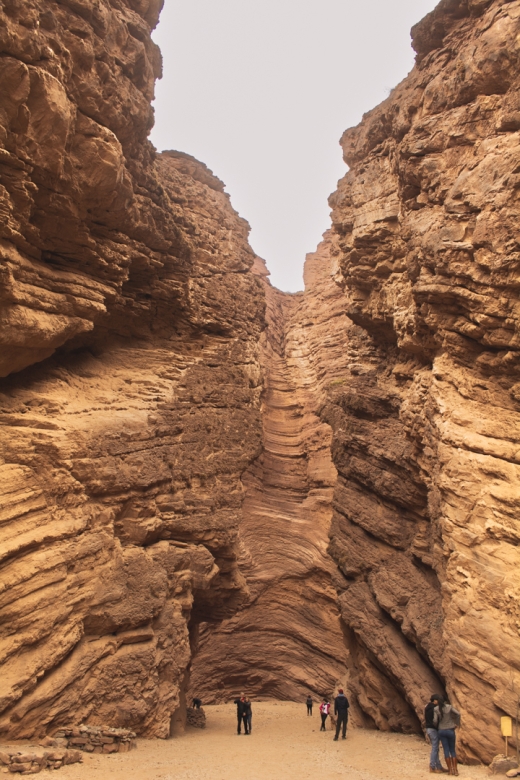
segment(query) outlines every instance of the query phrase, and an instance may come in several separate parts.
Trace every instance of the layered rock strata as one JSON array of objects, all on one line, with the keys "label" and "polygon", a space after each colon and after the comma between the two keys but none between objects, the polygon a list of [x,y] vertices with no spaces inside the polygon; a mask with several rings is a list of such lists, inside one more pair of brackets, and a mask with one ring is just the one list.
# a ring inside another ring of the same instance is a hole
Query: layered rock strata
[{"label": "layered rock strata", "polygon": [[153,120],[150,104],[161,58],[150,37],[161,0],[4,0],[0,5],[0,137],[0,445],[0,736],[26,737],[80,722],[130,728],[143,735],[166,737],[183,725],[192,656],[192,689],[209,703],[239,692],[290,699],[331,693],[338,681],[348,684],[358,723],[407,732],[420,731],[423,704],[432,692],[448,692],[463,714],[460,747],[466,760],[488,760],[501,749],[498,718],[516,712],[520,687],[518,553],[520,403],[518,193],[520,123],[519,80],[520,0],[444,0],[413,32],[418,64],[405,81],[341,141],[350,170],[332,198],[333,230],[306,263],[306,292],[290,296],[273,289],[247,242],[248,225],[232,210],[222,184],[204,165],[177,151],[158,155],[146,139]]},{"label": "layered rock strata", "polygon": [[149,38],[160,2],[20,2],[9,0],[1,8],[2,81],[6,95],[0,115],[3,145],[0,164],[4,219],[1,226],[2,374],[0,393],[1,450],[0,473],[1,659],[0,734],[19,739],[78,722],[127,727],[147,736],[167,737],[185,707],[183,699],[190,656],[189,623],[229,615],[248,593],[237,565],[236,533],[244,494],[240,475],[260,452],[258,341],[266,305],[259,280],[249,272],[255,256],[247,244],[248,225],[233,211],[220,181],[189,156],[172,152],[157,157],[146,138],[152,119],[150,100],[161,57]]},{"label": "layered rock strata", "polygon": [[[341,142],[350,170],[331,199],[335,235],[333,251],[339,263],[346,312],[372,345],[369,361],[366,354],[350,368],[321,415],[333,428],[332,455],[338,474],[330,551],[346,578],[339,599],[343,619],[352,632],[355,688],[361,705],[380,727],[412,728],[427,695],[443,684],[463,714],[461,745],[466,759],[488,760],[501,749],[499,718],[506,713],[515,717],[520,687],[518,553],[520,382],[518,199],[517,179],[520,159],[519,66],[520,2],[445,0],[413,30],[418,65],[383,104],[367,115],[360,126],[345,133]],[[401,713],[388,713],[387,700],[402,701]]]},{"label": "layered rock strata", "polygon": [[[334,358],[342,359],[340,339],[329,318],[341,292],[333,283],[328,307],[318,312],[311,311],[314,301],[309,296],[283,294],[266,283],[268,328],[262,338],[260,360],[266,380],[262,398],[263,452],[243,476],[246,495],[239,530],[241,550],[240,569],[244,573],[250,596],[238,613],[217,626],[202,623],[191,676],[192,692],[209,702],[224,701],[245,690],[251,695],[302,701],[307,693],[330,696],[337,683],[345,683],[348,657],[336,603],[335,568],[327,554],[332,492],[336,474],[330,458],[330,428],[318,419],[319,387],[311,349],[305,333],[306,326],[313,324],[316,344],[327,345]],[[337,311],[337,325],[343,321],[341,311]],[[321,320],[313,323],[314,313]],[[325,276],[330,291],[331,281]]]}]

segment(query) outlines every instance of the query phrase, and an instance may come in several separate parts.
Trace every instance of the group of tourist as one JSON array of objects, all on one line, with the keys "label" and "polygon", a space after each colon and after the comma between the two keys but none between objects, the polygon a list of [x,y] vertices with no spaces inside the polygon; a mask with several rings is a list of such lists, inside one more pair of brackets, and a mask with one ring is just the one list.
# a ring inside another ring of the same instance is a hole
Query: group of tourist
[{"label": "group of tourist", "polygon": [[[346,739],[346,734],[348,719],[349,703],[348,699],[344,693],[343,689],[340,688],[337,695],[334,700],[334,717],[336,729],[334,741],[338,741],[340,732],[342,730],[342,739]],[[326,731],[326,725],[329,715],[331,715],[331,705],[328,699],[324,696],[319,708],[321,720],[321,724],[320,731]],[[309,695],[306,700],[307,715],[312,715],[313,703],[313,698]]]},{"label": "group of tourist", "polygon": [[[458,776],[455,729],[460,725],[460,714],[449,702],[447,698],[434,693],[425,708],[425,730],[431,745],[430,762],[430,773],[447,773]],[[336,728],[334,740],[338,741],[340,732],[345,740],[348,722],[349,702],[341,687],[334,699],[334,719]],[[241,735],[241,729],[243,724],[245,734],[250,734],[252,727],[252,708],[250,699],[243,694],[233,702],[237,707],[237,733]],[[332,717],[330,700],[324,697],[319,707],[321,723],[320,731],[326,731],[327,718]],[[312,716],[314,702],[310,694],[306,700],[307,715]],[[441,743],[448,768],[442,766],[439,755],[439,747]]]},{"label": "group of tourist", "polygon": [[[348,719],[349,702],[342,688],[340,688],[337,695],[334,700],[334,711],[336,730],[334,738],[336,742],[339,738],[340,731],[342,731],[342,738],[346,740],[346,734]],[[251,734],[252,728],[252,707],[250,699],[243,693],[233,701],[237,708],[237,735],[241,735],[243,726],[245,735]],[[320,705],[321,725],[320,730],[326,731],[325,725],[330,712],[331,705],[325,697]],[[308,715],[312,715],[313,703],[312,697],[308,696],[306,702]]]},{"label": "group of tourist", "polygon": [[[425,708],[425,730],[431,745],[430,762],[430,773],[447,773],[458,776],[455,729],[460,725],[460,714],[449,702],[447,698],[434,693]],[[336,720],[336,732],[333,740],[337,741],[342,728],[342,738],[345,739],[348,720],[349,701],[340,688],[334,702],[334,713]],[[331,704],[327,698],[323,698],[319,708],[321,719],[320,731],[326,731],[326,725],[331,709]],[[306,700],[307,715],[312,715],[313,703],[313,698],[309,695]],[[439,755],[439,747],[441,743],[448,768],[442,766]]]}]

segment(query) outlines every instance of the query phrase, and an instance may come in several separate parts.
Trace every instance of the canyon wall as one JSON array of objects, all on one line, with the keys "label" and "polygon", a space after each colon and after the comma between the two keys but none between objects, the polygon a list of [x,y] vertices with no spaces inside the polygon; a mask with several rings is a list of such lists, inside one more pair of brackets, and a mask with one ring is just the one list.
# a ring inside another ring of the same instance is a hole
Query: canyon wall
[{"label": "canyon wall", "polygon": [[160,2],[16,2],[8,0],[1,10],[2,77],[0,186],[2,201],[0,298],[1,302],[0,469],[0,660],[0,736],[29,737],[64,724],[83,722],[127,726],[146,736],[168,737],[182,716],[190,657],[190,626],[210,615],[214,620],[230,615],[248,594],[238,563],[237,532],[243,499],[242,472],[259,455],[261,445],[259,335],[264,325],[265,300],[260,281],[249,272],[255,257],[247,242],[248,226],[232,209],[221,182],[190,156],[172,152],[157,156],[146,138],[152,122],[150,103],[161,57],[149,37]]},{"label": "canyon wall", "polygon": [[[333,429],[332,456],[337,472],[330,552],[345,578],[339,597],[342,616],[351,633],[352,685],[362,706],[378,726],[411,729],[427,695],[445,687],[464,716],[460,739],[465,758],[488,760],[501,749],[499,718],[506,713],[515,717],[520,686],[519,599],[520,420],[519,245],[518,241],[520,138],[519,2],[445,0],[412,31],[418,63],[410,75],[356,128],[343,134],[342,145],[349,171],[332,197],[334,234],[332,252],[339,266],[346,312],[371,347],[349,369],[321,412]],[[388,701],[400,703],[399,712],[388,711]]]},{"label": "canyon wall", "polygon": [[408,78],[341,140],[349,171],[332,197],[333,226],[305,266],[305,292],[291,295],[275,290],[247,242],[248,226],[233,210],[222,184],[203,164],[180,152],[157,153],[146,139],[153,121],[150,103],[162,60],[150,36],[162,4],[159,0],[3,0],[0,4],[0,69],[4,88],[0,102],[0,660],[0,736],[25,737],[78,721],[127,726],[146,736],[168,737],[182,721],[187,691],[209,701],[225,701],[242,691],[285,699],[330,695],[338,682],[348,686],[356,724],[419,733],[424,703],[431,693],[447,691],[464,716],[459,740],[465,760],[488,760],[501,749],[499,715],[515,715],[520,687],[518,553],[520,418],[518,186],[520,167],[520,0],[445,0],[412,31],[418,63]]},{"label": "canyon wall", "polygon": [[[336,472],[330,457],[330,428],[316,416],[318,407],[314,348],[328,343],[334,359],[342,361],[340,330],[331,331],[330,310],[317,308],[314,297],[281,293],[264,281],[267,304],[267,328],[261,339],[260,363],[265,377],[261,408],[263,428],[262,453],[242,477],[246,493],[239,530],[241,550],[240,568],[246,579],[249,596],[237,614],[218,624],[202,624],[191,676],[192,692],[209,702],[225,701],[244,690],[254,697],[260,695],[303,702],[308,692],[315,696],[331,695],[337,684],[346,684],[348,661],[336,598],[336,566],[327,554],[332,495]],[[332,306],[341,298],[340,289],[325,276]],[[311,346],[305,331],[308,324],[320,330]],[[338,310],[338,325],[344,320]]]}]

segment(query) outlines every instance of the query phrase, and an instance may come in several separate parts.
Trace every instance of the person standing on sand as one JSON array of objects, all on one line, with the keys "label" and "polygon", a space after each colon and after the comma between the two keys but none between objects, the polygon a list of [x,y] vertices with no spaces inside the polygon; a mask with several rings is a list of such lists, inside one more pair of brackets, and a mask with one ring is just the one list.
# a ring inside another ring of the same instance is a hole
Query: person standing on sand
[{"label": "person standing on sand", "polygon": [[339,736],[341,725],[342,727],[342,739],[346,739],[346,734],[348,718],[349,703],[348,699],[341,688],[340,688],[334,702],[334,714],[337,716],[336,729],[334,741],[337,741]]},{"label": "person standing on sand", "polygon": [[244,712],[243,717],[245,732],[247,734],[251,734],[252,726],[252,707],[250,699],[247,697],[245,697],[244,702]]},{"label": "person standing on sand", "polygon": [[309,694],[306,700],[307,714],[308,716],[312,716],[313,700],[312,698]]},{"label": "person standing on sand", "polygon": [[435,724],[435,707],[438,706],[443,697],[435,694],[431,696],[430,702],[426,705],[424,713],[425,719],[425,730],[431,745],[429,768],[430,773],[444,773],[449,771],[442,766],[439,756],[439,737],[437,728]]},{"label": "person standing on sand", "polygon": [[434,722],[438,730],[439,739],[442,745],[448,769],[449,774],[458,776],[458,772],[456,750],[456,739],[455,730],[460,724],[460,713],[451,705],[447,699],[443,700],[442,697],[434,710]]},{"label": "person standing on sand", "polygon": [[[237,707],[237,734],[240,735],[241,733],[241,728],[242,722],[244,718],[244,713],[245,695],[242,693],[239,698],[234,699],[234,703]],[[246,731],[247,734],[247,728]]]},{"label": "person standing on sand", "polygon": [[328,701],[324,698],[320,706],[321,724],[320,731],[326,731],[326,722],[330,709],[330,705]]}]

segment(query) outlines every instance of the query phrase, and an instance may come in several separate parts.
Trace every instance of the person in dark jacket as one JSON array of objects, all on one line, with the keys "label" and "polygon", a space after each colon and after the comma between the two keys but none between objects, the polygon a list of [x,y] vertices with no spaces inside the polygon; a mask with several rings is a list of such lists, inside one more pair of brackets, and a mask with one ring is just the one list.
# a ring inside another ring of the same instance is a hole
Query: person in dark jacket
[{"label": "person in dark jacket", "polygon": [[244,702],[244,707],[243,720],[244,724],[245,734],[251,734],[252,728],[252,707],[250,699],[247,697],[245,697]]},{"label": "person in dark jacket", "polygon": [[334,740],[337,741],[338,739],[341,727],[342,727],[342,738],[346,740],[346,734],[348,718],[349,703],[348,699],[341,688],[340,688],[334,702],[334,713],[337,718]]},{"label": "person in dark jacket", "polygon": [[439,695],[435,694],[430,697],[430,702],[426,705],[424,713],[425,717],[425,730],[431,745],[430,762],[429,771],[432,773],[444,773],[448,771],[442,765],[439,756],[439,739],[438,730],[435,723],[435,708],[443,698]]},{"label": "person in dark jacket", "polygon": [[[237,707],[237,734],[240,735],[241,733],[241,726],[244,719],[245,703],[245,695],[242,693],[239,698],[235,699],[234,703]],[[247,728],[246,731],[247,734]]]},{"label": "person in dark jacket", "polygon": [[309,695],[306,700],[307,713],[308,717],[310,714],[312,717],[313,700],[311,696]]}]

